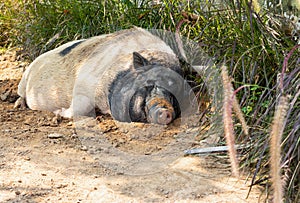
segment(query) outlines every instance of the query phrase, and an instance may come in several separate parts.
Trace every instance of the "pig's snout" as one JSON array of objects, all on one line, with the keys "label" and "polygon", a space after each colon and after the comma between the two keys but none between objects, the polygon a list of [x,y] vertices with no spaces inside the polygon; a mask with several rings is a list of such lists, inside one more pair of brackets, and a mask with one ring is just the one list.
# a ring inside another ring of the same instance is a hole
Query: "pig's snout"
[{"label": "pig's snout", "polygon": [[158,101],[156,100],[155,104],[151,106],[148,110],[148,121],[151,123],[155,123],[163,125],[166,125],[172,122],[175,118],[175,113],[173,108],[170,103],[160,99],[160,102],[156,102]]},{"label": "pig's snout", "polygon": [[159,108],[156,113],[156,114],[158,114],[153,117],[157,118],[157,123],[160,124],[166,124],[164,125],[171,123],[173,119],[172,113],[166,109],[163,108]]}]

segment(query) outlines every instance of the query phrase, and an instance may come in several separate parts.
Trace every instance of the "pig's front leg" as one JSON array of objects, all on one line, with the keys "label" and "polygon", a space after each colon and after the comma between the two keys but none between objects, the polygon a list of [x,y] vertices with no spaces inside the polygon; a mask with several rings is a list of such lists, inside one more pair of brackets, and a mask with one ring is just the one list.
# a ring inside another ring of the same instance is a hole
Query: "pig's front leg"
[{"label": "pig's front leg", "polygon": [[67,109],[64,108],[54,111],[54,113],[66,118],[70,118],[80,116],[94,116],[94,108],[95,110],[94,102],[92,102],[90,98],[84,95],[76,95],[73,99],[69,108]]},{"label": "pig's front leg", "polygon": [[26,108],[26,101],[24,97],[19,97],[16,101],[13,108],[15,108],[13,109],[19,108],[23,109]]}]

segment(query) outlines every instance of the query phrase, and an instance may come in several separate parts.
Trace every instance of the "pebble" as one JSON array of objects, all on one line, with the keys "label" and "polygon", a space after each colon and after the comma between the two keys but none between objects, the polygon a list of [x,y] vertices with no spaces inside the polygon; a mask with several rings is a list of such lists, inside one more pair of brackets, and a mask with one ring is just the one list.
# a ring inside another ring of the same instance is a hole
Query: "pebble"
[{"label": "pebble", "polygon": [[0,99],[3,101],[6,101],[8,97],[11,92],[12,91],[7,91],[5,92],[0,95]]},{"label": "pebble", "polygon": [[29,161],[32,159],[29,157],[25,157],[24,160]]},{"label": "pebble", "polygon": [[64,188],[68,186],[68,184],[60,184],[55,187],[58,189]]},{"label": "pebble", "polygon": [[51,139],[56,139],[61,138],[64,136],[62,134],[54,133],[51,134],[50,133],[47,137]]},{"label": "pebble", "polygon": [[87,151],[89,149],[85,146],[82,146],[81,149],[83,151]]}]

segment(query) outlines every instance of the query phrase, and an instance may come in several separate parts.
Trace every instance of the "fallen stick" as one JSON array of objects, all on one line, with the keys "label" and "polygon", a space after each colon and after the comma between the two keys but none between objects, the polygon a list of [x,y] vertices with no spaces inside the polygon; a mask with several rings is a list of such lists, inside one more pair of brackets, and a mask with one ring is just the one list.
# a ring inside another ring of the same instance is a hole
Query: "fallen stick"
[{"label": "fallen stick", "polygon": [[[216,146],[218,147],[213,147],[199,148],[189,149],[184,151],[185,155],[202,154],[211,153],[224,152],[228,151],[228,146]],[[237,150],[247,148],[251,146],[249,145],[235,145],[235,147]]]}]

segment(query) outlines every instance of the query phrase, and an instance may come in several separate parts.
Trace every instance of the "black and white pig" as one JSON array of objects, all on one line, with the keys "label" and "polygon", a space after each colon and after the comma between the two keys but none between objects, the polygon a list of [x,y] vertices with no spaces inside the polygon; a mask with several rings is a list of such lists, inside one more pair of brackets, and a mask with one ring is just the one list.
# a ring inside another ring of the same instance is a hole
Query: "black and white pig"
[{"label": "black and white pig", "polygon": [[178,58],[169,46],[158,37],[143,29],[135,27],[134,28],[113,33],[67,43],[36,58],[26,70],[19,85],[18,92],[20,96],[15,106],[26,103],[29,108],[35,110],[49,110],[64,117],[83,116],[92,116],[96,108],[104,114],[110,113],[115,120],[126,122],[147,122],[161,124],[168,124],[181,115],[182,108],[188,108],[188,90],[186,81],[183,79]]}]

